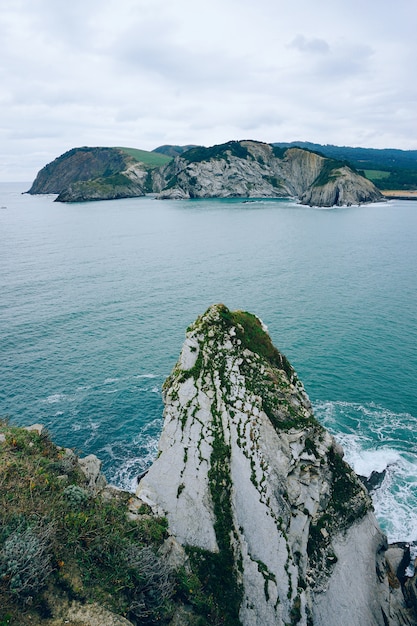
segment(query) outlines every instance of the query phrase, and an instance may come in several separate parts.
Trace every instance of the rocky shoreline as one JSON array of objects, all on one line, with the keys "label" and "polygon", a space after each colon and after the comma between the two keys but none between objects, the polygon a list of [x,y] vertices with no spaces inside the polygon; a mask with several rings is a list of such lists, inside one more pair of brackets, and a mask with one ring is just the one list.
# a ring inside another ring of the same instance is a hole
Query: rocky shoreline
[{"label": "rocky shoreline", "polygon": [[46,166],[39,172],[28,194],[56,193],[58,202],[82,202],[144,196],[148,193],[154,193],[160,199],[221,198],[297,198],[301,204],[327,207],[356,205],[383,200],[383,196],[371,182],[344,162],[330,159],[311,151],[299,148],[282,149],[266,143],[251,141],[233,141],[208,148],[194,147],[174,158],[167,165],[155,166],[139,161],[117,148],[76,148],[62,155]]},{"label": "rocky shoreline", "polygon": [[[80,458],[70,449],[54,446],[40,423],[21,430],[0,423],[0,461],[3,480],[0,486],[0,500],[10,503],[0,513],[0,601],[20,614],[18,626],[43,624],[51,626],[69,622],[81,626],[129,626],[157,623],[173,626],[208,626],[217,622],[237,626],[409,626],[417,625],[417,563],[410,563],[410,546],[404,542],[389,545],[375,518],[368,490],[375,488],[381,476],[373,476],[366,488],[343,459],[343,450],[315,418],[303,386],[287,359],[274,347],[263,323],[255,316],[245,311],[231,311],[223,305],[213,305],[188,328],[179,360],[163,386],[165,409],[158,456],[139,482],[135,496],[108,485],[95,454]],[[37,569],[46,569],[43,578],[28,578],[26,559],[18,571],[12,563],[22,558],[21,551],[11,560],[15,542],[44,542]],[[144,557],[153,565],[146,588],[142,585]],[[157,607],[153,604],[156,592],[163,595]],[[137,578],[132,578],[131,567],[137,568]]]}]

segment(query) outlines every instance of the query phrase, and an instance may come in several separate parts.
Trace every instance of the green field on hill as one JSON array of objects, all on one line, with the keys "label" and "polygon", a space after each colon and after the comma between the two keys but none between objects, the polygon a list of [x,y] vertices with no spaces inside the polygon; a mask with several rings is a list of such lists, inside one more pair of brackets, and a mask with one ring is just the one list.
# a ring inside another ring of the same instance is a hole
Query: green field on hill
[{"label": "green field on hill", "polygon": [[155,152],[151,152],[143,150],[132,148],[122,147],[118,147],[118,149],[123,151],[126,154],[137,160],[143,163],[150,168],[160,167],[166,164],[172,160],[172,157],[162,154]]}]

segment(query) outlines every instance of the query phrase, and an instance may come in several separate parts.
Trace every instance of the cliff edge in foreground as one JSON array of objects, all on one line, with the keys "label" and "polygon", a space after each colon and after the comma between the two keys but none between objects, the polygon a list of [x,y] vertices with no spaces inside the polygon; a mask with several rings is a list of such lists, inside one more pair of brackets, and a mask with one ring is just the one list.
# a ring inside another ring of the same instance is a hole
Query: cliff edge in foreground
[{"label": "cliff edge in foreground", "polygon": [[353,471],[343,460],[343,452],[330,435],[314,418],[309,400],[291,365],[276,349],[259,319],[246,312],[232,312],[222,305],[214,305],[190,327],[177,365],[165,384],[165,418],[158,457],[138,486],[137,496],[159,515],[167,515],[170,531],[185,548],[191,562],[205,582],[207,593],[215,593],[223,609],[224,623],[248,626],[281,626],[297,624],[304,626],[388,626],[414,623],[406,610],[398,582],[385,557],[386,541],[376,522],[369,497]]}]

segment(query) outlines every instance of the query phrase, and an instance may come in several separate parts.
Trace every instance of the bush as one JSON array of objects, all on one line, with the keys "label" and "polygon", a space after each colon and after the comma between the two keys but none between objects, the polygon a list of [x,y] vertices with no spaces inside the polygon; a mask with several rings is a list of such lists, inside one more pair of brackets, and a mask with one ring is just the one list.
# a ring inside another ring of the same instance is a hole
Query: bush
[{"label": "bush", "polygon": [[21,599],[26,600],[40,592],[52,570],[51,557],[51,538],[53,534],[53,528],[50,524],[45,526],[39,525],[35,527],[19,528],[13,531],[5,541],[0,552],[0,577],[6,584],[10,592]]},{"label": "bush", "polygon": [[150,623],[160,619],[165,612],[168,604],[174,593],[175,585],[172,567],[166,558],[159,557],[150,546],[142,546],[131,544],[126,548],[124,556],[127,567],[135,583],[129,609],[130,618],[139,619],[141,624]]},{"label": "bush", "polygon": [[63,491],[63,495],[67,502],[70,507],[75,509],[81,508],[85,506],[89,500],[90,496],[89,492],[85,489],[79,486],[75,485],[68,485]]}]

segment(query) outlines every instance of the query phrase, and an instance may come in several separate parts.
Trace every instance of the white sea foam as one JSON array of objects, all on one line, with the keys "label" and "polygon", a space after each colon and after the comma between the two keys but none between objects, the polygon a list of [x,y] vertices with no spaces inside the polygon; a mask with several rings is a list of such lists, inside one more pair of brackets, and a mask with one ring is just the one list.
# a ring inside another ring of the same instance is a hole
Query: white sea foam
[{"label": "white sea foam", "polygon": [[363,441],[355,435],[340,434],[335,436],[345,451],[345,459],[353,468],[358,475],[369,478],[374,471],[381,473],[390,466],[394,465],[400,461],[401,457],[400,453],[396,450],[387,448],[373,449],[365,449],[363,446]]},{"label": "white sea foam", "polygon": [[136,489],[138,477],[148,468],[156,457],[158,448],[159,432],[162,425],[162,419],[157,419],[144,426],[134,439],[127,454],[125,443],[120,447],[119,443],[108,444],[103,448],[107,456],[111,458],[111,469],[108,478],[111,483],[124,490],[134,492]]},{"label": "white sea foam", "polygon": [[416,491],[417,485],[416,466],[401,458],[401,462],[387,470],[386,476],[381,488],[374,491],[372,497],[376,515],[390,542],[402,541],[413,542],[417,540],[417,532]]},{"label": "white sea foam", "polygon": [[52,394],[46,398],[45,402],[49,404],[53,404],[61,402],[65,400],[66,398],[65,394],[61,393],[54,393],[56,394]]},{"label": "white sea foam", "polygon": [[142,374],[133,376],[133,378],[138,379],[155,378],[157,378],[157,375],[150,373],[146,373],[148,374]]},{"label": "white sea foam", "polygon": [[405,576],[412,577],[414,574],[416,569],[414,564],[415,564],[417,557],[417,545],[410,545],[410,563],[408,567],[405,572]]},{"label": "white sea foam", "polygon": [[119,380],[119,378],[107,378],[104,380],[104,384],[110,384],[116,382],[120,381]]},{"label": "white sea foam", "polygon": [[380,486],[371,493],[377,519],[387,536],[390,542],[400,541],[413,542],[417,540],[417,466],[416,421],[410,414],[398,414],[372,403],[364,405],[358,403],[336,402],[320,402],[315,405],[315,413],[320,422],[330,430],[345,451],[345,459],[359,475],[370,477],[373,471],[381,472],[385,471],[385,476]]}]

